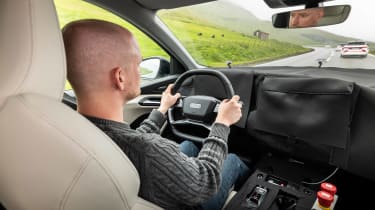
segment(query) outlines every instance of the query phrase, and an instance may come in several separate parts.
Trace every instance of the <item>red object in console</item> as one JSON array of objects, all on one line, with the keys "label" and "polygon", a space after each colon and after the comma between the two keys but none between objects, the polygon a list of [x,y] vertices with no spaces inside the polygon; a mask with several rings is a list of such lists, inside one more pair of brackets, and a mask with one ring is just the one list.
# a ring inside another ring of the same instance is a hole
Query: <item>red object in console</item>
[{"label": "red object in console", "polygon": [[325,183],[321,183],[320,188],[321,191],[325,191],[329,193],[333,196],[336,194],[337,190],[336,186],[330,183],[324,182]]},{"label": "red object in console", "polygon": [[318,201],[321,206],[326,207],[330,207],[330,206],[334,199],[334,196],[328,192],[324,191],[318,191],[317,194]]}]

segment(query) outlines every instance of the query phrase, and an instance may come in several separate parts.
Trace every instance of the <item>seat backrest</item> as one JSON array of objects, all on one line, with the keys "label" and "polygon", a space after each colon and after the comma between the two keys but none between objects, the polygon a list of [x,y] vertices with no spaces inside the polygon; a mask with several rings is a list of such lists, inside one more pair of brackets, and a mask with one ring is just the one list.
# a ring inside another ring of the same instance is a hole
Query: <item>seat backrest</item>
[{"label": "seat backrest", "polygon": [[0,202],[8,209],[156,209],[159,208],[138,198],[138,193],[140,182],[136,169],[120,149],[102,132],[87,120],[61,102],[65,80],[65,54],[55,8],[52,0],[1,0],[0,5],[0,137]]}]

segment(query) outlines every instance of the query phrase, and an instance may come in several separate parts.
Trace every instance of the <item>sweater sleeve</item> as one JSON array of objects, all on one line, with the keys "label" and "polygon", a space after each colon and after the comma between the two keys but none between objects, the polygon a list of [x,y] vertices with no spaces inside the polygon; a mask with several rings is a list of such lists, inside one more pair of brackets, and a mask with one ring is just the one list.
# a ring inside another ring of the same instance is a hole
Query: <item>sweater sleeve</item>
[{"label": "sweater sleeve", "polygon": [[166,118],[162,113],[155,109],[153,109],[148,118],[144,120],[141,124],[136,130],[141,133],[153,133],[160,134],[160,130],[166,120]]},{"label": "sweater sleeve", "polygon": [[223,162],[227,155],[227,140],[230,128],[222,124],[215,123],[209,135],[205,140],[198,157],[188,157],[180,151],[179,146],[173,142],[163,139],[152,144],[152,151],[148,152],[152,162],[153,184],[159,193],[154,194],[154,199],[159,200],[161,203],[165,195],[168,199],[172,199],[177,203],[181,203],[192,206],[198,205],[207,200],[217,193],[221,180],[221,171]]}]

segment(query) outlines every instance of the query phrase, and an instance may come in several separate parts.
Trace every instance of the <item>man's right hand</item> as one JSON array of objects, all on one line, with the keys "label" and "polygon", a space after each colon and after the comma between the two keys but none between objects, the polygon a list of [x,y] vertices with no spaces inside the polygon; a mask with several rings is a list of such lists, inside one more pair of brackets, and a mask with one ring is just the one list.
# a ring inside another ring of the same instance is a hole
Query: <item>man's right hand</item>
[{"label": "man's right hand", "polygon": [[242,115],[241,109],[243,105],[239,102],[240,96],[236,95],[231,98],[233,99],[226,99],[222,101],[219,107],[218,114],[215,121],[217,123],[221,123],[229,127],[231,125],[237,122],[238,122]]}]

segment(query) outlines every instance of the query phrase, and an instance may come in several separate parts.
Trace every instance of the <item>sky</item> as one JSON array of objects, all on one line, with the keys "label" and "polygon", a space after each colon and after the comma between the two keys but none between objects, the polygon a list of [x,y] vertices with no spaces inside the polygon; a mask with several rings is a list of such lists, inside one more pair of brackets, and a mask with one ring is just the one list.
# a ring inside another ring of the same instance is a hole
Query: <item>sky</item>
[{"label": "sky", "polygon": [[[340,5],[347,4],[351,5],[351,11],[347,20],[341,24],[322,27],[318,28],[324,30],[340,35],[347,36],[367,41],[371,41],[375,42],[375,0],[335,0],[333,1],[325,2],[323,6],[336,5]],[[262,0],[226,0],[243,7],[252,12],[256,16],[260,19],[265,20],[271,20],[272,14],[285,11],[304,8],[300,6],[291,8],[273,9],[269,8],[267,4]]]}]

